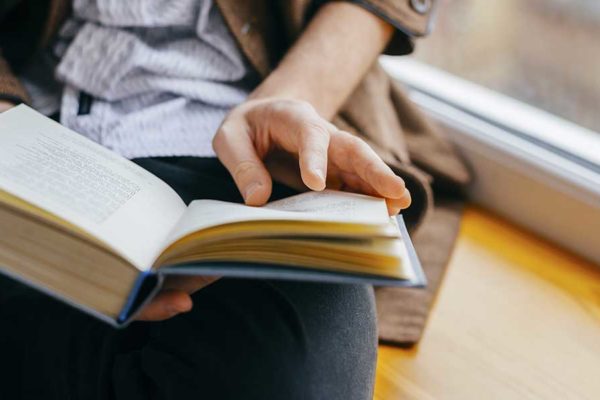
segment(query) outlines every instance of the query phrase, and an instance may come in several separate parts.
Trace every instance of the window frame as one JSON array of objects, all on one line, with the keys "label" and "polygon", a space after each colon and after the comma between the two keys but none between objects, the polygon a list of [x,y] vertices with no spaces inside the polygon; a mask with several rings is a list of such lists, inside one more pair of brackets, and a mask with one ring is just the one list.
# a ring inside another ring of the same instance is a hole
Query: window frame
[{"label": "window frame", "polygon": [[475,179],[468,191],[471,200],[536,233],[600,265],[600,247],[598,243],[600,236],[600,134],[514,99],[410,58],[382,56],[379,62],[389,74],[408,88],[411,99],[443,128],[473,170]]}]

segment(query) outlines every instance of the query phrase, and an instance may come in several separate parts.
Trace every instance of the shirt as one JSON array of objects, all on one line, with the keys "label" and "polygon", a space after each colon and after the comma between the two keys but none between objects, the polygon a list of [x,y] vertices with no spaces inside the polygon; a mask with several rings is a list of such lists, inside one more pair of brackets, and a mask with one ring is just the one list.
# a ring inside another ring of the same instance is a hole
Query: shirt
[{"label": "shirt", "polygon": [[[125,1],[103,0],[74,0],[73,14],[63,27],[52,50],[56,57],[55,76],[63,84],[60,105],[60,123],[128,158],[159,156],[215,156],[211,144],[213,136],[229,110],[245,100],[254,83],[251,71],[212,0],[131,0]],[[47,95],[53,92],[46,88]]]}]

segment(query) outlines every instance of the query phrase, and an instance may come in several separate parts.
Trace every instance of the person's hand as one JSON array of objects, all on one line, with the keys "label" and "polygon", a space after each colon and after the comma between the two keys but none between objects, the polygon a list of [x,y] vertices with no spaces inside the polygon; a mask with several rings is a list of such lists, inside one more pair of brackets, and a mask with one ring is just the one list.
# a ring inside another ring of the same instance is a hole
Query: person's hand
[{"label": "person's hand", "polygon": [[[395,175],[390,169],[364,141],[346,132],[341,131],[324,119],[306,102],[277,99],[248,100],[230,112],[216,134],[213,143],[216,154],[232,175],[247,205],[262,205],[270,198],[273,176],[284,183],[297,187],[298,181],[310,189],[319,191],[327,187],[385,197],[391,215],[409,206],[411,199],[402,179]],[[146,321],[159,321],[190,311],[193,305],[190,295],[218,279],[210,277],[179,277],[169,279],[163,289],[141,313],[136,319]]]},{"label": "person's hand", "polygon": [[[247,205],[261,206],[267,202],[271,194],[273,176],[284,183],[292,184],[294,172],[299,173],[302,183],[311,190],[320,191],[326,187],[378,196],[386,199],[390,215],[394,215],[410,205],[411,197],[402,179],[393,172],[364,141],[346,132],[338,130],[335,126],[320,116],[309,103],[295,100],[266,98],[250,100],[233,109],[225,119],[214,138],[213,147],[218,157],[231,174]],[[275,168],[288,168],[287,173],[273,173]],[[277,163],[269,163],[273,159],[277,159]]]},{"label": "person's hand", "polygon": [[15,106],[15,104],[11,102],[3,100],[0,100],[0,113],[1,113]]},{"label": "person's hand", "polygon": [[167,279],[160,293],[147,305],[143,309],[136,319],[142,321],[159,321],[171,318],[182,313],[188,312],[192,309],[193,303],[190,295],[219,279],[215,277],[199,277],[175,276]]}]

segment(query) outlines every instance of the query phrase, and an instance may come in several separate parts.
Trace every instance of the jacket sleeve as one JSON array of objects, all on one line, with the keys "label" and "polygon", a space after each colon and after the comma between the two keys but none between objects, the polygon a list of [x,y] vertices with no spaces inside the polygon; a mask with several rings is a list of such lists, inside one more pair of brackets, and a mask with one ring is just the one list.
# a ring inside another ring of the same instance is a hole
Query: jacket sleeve
[{"label": "jacket sleeve", "polygon": [[[402,55],[411,53],[414,49],[414,38],[425,36],[430,33],[433,21],[433,16],[438,0],[344,0],[358,5],[378,16],[389,23],[396,28],[395,32],[390,43],[384,53],[391,55]],[[328,2],[326,0],[316,1],[322,3]]]},{"label": "jacket sleeve", "polygon": [[425,36],[431,31],[434,15],[438,0],[289,0],[284,2],[275,2],[279,5],[280,13],[283,18],[284,26],[287,36],[293,40],[298,37],[304,27],[317,11],[320,6],[333,1],[346,1],[357,5],[380,17],[395,27],[395,32],[389,44],[383,53],[391,55],[403,55],[411,53],[414,49],[414,38]]}]

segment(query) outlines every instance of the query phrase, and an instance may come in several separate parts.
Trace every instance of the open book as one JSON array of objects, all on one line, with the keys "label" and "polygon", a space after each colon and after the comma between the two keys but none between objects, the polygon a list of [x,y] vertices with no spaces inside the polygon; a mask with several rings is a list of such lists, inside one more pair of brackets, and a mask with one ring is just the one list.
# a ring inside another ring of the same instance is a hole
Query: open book
[{"label": "open book", "polygon": [[195,200],[188,207],[169,186],[142,168],[25,106],[21,105],[0,115],[0,272],[26,283],[117,326],[125,325],[159,289],[163,280],[170,275],[192,275],[353,282],[398,286],[423,286],[423,274],[401,218],[389,218],[384,200],[368,196],[331,191],[305,193],[258,207],[212,200]]}]

